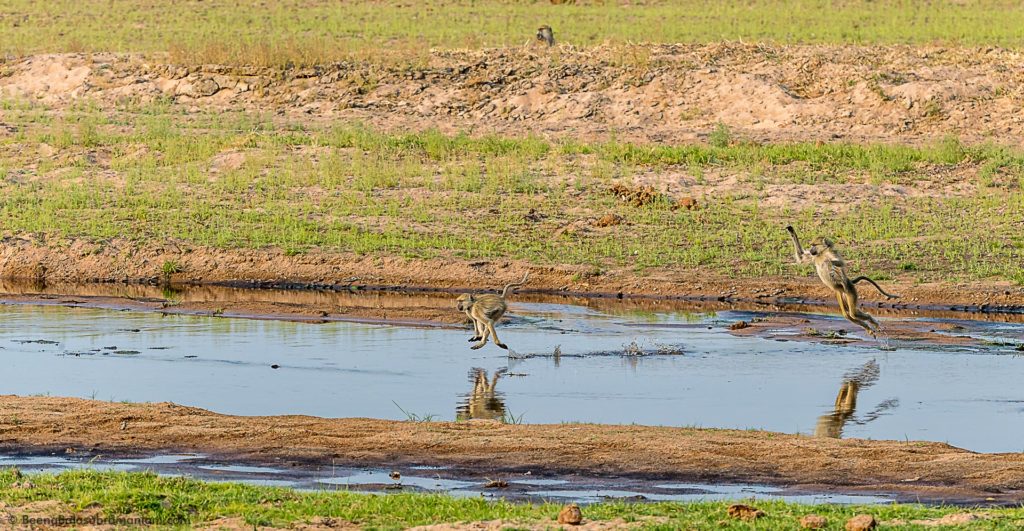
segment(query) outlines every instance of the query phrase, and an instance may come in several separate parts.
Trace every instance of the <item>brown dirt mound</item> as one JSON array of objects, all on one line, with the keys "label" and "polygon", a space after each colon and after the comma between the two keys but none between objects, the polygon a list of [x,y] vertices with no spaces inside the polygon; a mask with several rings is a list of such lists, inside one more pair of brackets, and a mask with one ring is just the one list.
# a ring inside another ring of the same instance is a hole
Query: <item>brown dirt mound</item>
[{"label": "brown dirt mound", "polygon": [[1024,98],[1024,57],[1012,50],[892,46],[773,46],[761,44],[717,43],[701,45],[637,45],[636,54],[623,54],[620,46],[582,49],[564,45],[550,51],[530,47],[471,51],[434,51],[426,66],[343,63],[298,69],[163,64],[158,56],[103,54],[42,55],[1,63],[0,94],[62,105],[84,97],[104,102],[169,98],[188,105],[218,108],[251,108],[326,120],[352,119],[387,129],[424,129],[435,126],[445,131],[477,130],[504,133],[570,134],[581,139],[607,138],[612,130],[618,139],[677,143],[706,137],[720,123],[753,140],[894,140],[914,142],[950,135],[976,140],[997,137],[1002,142],[1019,145],[1024,137],[1024,123],[1016,118]]}]

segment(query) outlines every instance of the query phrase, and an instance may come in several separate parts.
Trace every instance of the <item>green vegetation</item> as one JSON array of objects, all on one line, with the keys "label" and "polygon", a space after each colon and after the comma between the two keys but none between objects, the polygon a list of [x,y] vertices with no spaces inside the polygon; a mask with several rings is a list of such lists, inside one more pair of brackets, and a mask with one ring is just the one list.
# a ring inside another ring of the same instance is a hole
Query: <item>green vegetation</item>
[{"label": "green vegetation", "polygon": [[161,268],[161,273],[165,276],[170,276],[174,274],[182,272],[183,270],[182,266],[178,263],[174,261],[165,261]]},{"label": "green vegetation", "polygon": [[[784,224],[793,222],[804,233],[833,236],[862,273],[911,275],[911,280],[1004,278],[1024,282],[1019,212],[1024,211],[1024,151],[995,145],[963,145],[954,138],[928,146],[829,144],[758,144],[730,138],[725,143],[672,146],[525,138],[450,136],[434,131],[388,135],[355,125],[317,126],[283,123],[247,113],[182,113],[177,107],[159,104],[102,112],[86,105],[58,114],[38,105],[3,101],[5,121],[17,130],[0,139],[0,223],[7,231],[92,240],[99,246],[118,236],[145,243],[171,240],[224,248],[277,246],[292,254],[309,249],[395,254],[409,257],[518,258],[541,263],[584,264],[599,272],[607,266],[682,266],[747,277],[783,273],[789,260]],[[699,209],[677,208],[666,195],[642,206],[622,201],[608,190],[616,182],[630,183],[635,175],[672,175],[674,185],[699,200]],[[775,202],[769,188],[814,183],[840,185],[836,202],[804,203],[790,196]],[[913,185],[919,181],[969,188],[952,196],[937,191],[861,201],[873,184]],[[607,214],[619,215],[624,223],[600,228],[591,222]],[[714,189],[714,180],[735,177],[740,184]]]},{"label": "green vegetation", "polygon": [[710,0],[656,0],[642,3],[609,1],[580,2],[576,5],[551,5],[545,0],[523,2],[507,0],[477,0],[405,2],[383,8],[380,2],[339,2],[331,0],[286,0],[271,2],[220,0],[169,2],[149,0],[55,0],[51,1],[9,0],[4,3],[0,35],[0,54],[99,51],[142,52],[171,52],[173,59],[184,63],[309,64],[359,57],[393,56],[404,61],[422,59],[431,47],[471,48],[520,45],[533,38],[533,30],[544,23],[553,26],[557,40],[579,46],[608,42],[710,42],[728,40],[792,43],[951,43],[975,46],[1020,46],[1024,40],[1024,5],[1006,0],[920,2],[908,0],[754,0],[743,2],[721,2]]},{"label": "green vegetation", "polygon": [[[2,510],[19,516],[21,507],[34,501],[57,500],[61,506],[29,510],[33,518],[78,516],[141,521],[167,527],[184,527],[220,519],[239,519],[248,525],[280,526],[326,518],[377,529],[396,529],[443,522],[462,522],[501,519],[517,524],[552,524],[561,506],[553,504],[518,504],[474,498],[454,498],[442,495],[404,494],[370,495],[342,491],[300,492],[288,489],[225,483],[207,483],[182,477],[162,478],[150,473],[74,471],[53,475],[16,476],[12,469],[0,473],[0,500],[8,505]],[[584,517],[589,520],[615,520],[640,524],[640,528],[694,528],[749,529],[751,524],[726,517],[727,502],[667,503],[636,503],[608,502],[584,507]],[[846,520],[856,514],[867,513],[884,522],[936,519],[950,514],[966,512],[962,508],[909,505],[886,505],[862,507],[835,505],[802,505],[777,502],[755,502],[767,515],[757,521],[760,529],[799,529],[798,519],[810,513],[827,517],[830,529],[841,529]],[[1022,508],[971,510],[982,518],[964,528],[1019,529],[1024,521]]]}]

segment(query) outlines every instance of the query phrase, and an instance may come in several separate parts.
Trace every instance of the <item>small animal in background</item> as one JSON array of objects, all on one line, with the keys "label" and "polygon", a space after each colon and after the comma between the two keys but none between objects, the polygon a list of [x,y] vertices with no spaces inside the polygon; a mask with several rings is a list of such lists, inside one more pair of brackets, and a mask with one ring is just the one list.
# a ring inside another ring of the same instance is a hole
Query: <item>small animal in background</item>
[{"label": "small animal in background", "polygon": [[580,508],[577,504],[573,503],[563,507],[557,518],[557,523],[565,525],[580,525],[582,522],[582,512]]},{"label": "small animal in background", "polygon": [[498,347],[508,350],[507,345],[501,343],[496,334],[494,325],[504,314],[507,310],[506,296],[510,288],[524,285],[528,279],[530,273],[527,273],[520,282],[515,282],[505,285],[500,294],[461,294],[456,301],[456,305],[459,311],[463,312],[473,321],[475,334],[469,341],[480,341],[471,347],[475,350],[484,346],[490,337]]},{"label": "small animal in background", "polygon": [[536,38],[539,41],[545,42],[549,47],[554,45],[555,41],[552,28],[549,26],[545,25],[540,27],[537,31]]},{"label": "small animal in background", "polygon": [[834,243],[827,238],[816,238],[810,242],[810,247],[804,250],[792,225],[785,228],[789,233],[794,246],[797,263],[812,262],[821,281],[834,292],[839,303],[842,314],[846,319],[862,327],[874,338],[880,327],[879,323],[870,315],[858,308],[858,295],[854,285],[862,281],[868,281],[883,295],[890,299],[900,297],[886,292],[875,282],[864,275],[851,280],[847,274],[845,261],[834,248]]}]

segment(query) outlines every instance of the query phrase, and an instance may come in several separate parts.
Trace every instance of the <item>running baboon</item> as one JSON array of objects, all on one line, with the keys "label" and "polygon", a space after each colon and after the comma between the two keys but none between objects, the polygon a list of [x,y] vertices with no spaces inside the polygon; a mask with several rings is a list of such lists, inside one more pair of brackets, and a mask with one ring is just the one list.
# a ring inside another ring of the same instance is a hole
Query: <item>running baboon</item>
[{"label": "running baboon", "polygon": [[457,299],[457,308],[471,318],[474,324],[475,335],[468,341],[480,341],[470,348],[478,349],[486,345],[489,336],[499,348],[508,349],[506,345],[500,342],[495,330],[494,325],[504,314],[507,310],[506,295],[510,288],[524,285],[529,278],[528,272],[521,281],[507,284],[499,294],[462,294]]},{"label": "running baboon", "polygon": [[550,26],[544,25],[539,28],[536,35],[537,40],[540,41],[545,42],[549,47],[554,45],[555,41],[553,35],[553,31]]},{"label": "running baboon", "polygon": [[505,418],[506,410],[504,401],[495,389],[499,378],[508,371],[505,367],[494,372],[493,376],[489,381],[486,370],[479,368],[474,368],[469,371],[469,378],[473,385],[472,392],[465,397],[465,402],[458,405],[456,409],[456,421],[476,419],[497,420]]},{"label": "running baboon", "polygon": [[855,285],[863,280],[871,283],[879,292],[888,298],[895,298],[899,296],[887,293],[871,279],[865,276],[860,276],[852,280],[847,275],[845,262],[834,248],[834,243],[827,238],[817,238],[811,241],[809,249],[803,249],[792,225],[785,228],[789,233],[795,248],[795,257],[798,263],[804,263],[806,259],[812,262],[821,281],[835,293],[843,316],[850,321],[864,328],[874,338],[881,326],[872,316],[857,308],[858,296]]}]

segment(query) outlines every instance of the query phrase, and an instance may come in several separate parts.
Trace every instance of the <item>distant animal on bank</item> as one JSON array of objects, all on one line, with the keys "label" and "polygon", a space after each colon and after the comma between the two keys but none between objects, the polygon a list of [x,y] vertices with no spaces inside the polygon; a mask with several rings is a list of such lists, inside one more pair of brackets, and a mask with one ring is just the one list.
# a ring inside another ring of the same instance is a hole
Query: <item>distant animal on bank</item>
[{"label": "distant animal on bank", "polygon": [[544,25],[539,28],[536,35],[536,39],[539,41],[545,42],[549,47],[554,45],[555,41],[553,35],[553,31],[550,26]]},{"label": "distant animal on bank", "polygon": [[795,257],[798,263],[812,262],[821,281],[835,293],[842,313],[846,319],[863,328],[874,338],[880,327],[879,323],[870,315],[858,308],[858,296],[855,284],[864,281],[871,283],[880,293],[890,299],[900,297],[886,292],[875,282],[864,275],[851,280],[847,274],[845,261],[834,248],[834,243],[827,238],[816,238],[810,242],[810,247],[804,250],[792,225],[785,228],[789,233],[795,249]]},{"label": "distant animal on bank", "polygon": [[527,273],[520,282],[507,283],[499,294],[462,294],[457,298],[456,303],[458,310],[465,313],[473,322],[475,334],[469,341],[478,341],[471,349],[479,349],[487,343],[489,337],[497,346],[503,349],[508,349],[507,345],[501,343],[495,331],[494,324],[499,321],[507,310],[506,296],[510,288],[524,285],[528,281],[529,273]]}]

